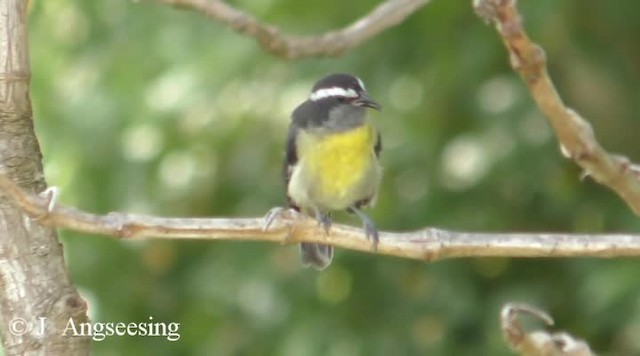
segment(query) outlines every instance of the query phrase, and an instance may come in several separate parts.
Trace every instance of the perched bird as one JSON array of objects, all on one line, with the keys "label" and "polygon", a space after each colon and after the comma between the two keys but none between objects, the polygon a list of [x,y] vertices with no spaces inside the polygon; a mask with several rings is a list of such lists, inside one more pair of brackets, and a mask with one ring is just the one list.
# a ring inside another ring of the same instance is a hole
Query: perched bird
[{"label": "perched bird", "polygon": [[[367,116],[367,108],[381,110],[380,105],[369,96],[362,81],[355,76],[348,74],[331,74],[320,80],[314,85],[310,97],[293,111],[287,139],[284,171],[288,205],[295,210],[313,214],[328,235],[331,225],[331,211],[346,210],[357,215],[362,221],[366,238],[372,240],[375,249],[378,242],[378,233],[374,222],[359,209],[374,203],[382,176],[382,170],[379,159],[382,146],[380,134]],[[303,263],[320,270],[325,268],[330,264],[333,257],[333,248],[330,244],[302,243],[300,247]]]}]

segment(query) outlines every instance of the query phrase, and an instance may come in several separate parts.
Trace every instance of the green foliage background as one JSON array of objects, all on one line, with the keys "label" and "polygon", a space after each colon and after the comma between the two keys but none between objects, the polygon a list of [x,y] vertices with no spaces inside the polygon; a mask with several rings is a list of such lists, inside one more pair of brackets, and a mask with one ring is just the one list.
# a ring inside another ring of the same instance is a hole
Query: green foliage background
[{"label": "green foliage background", "polygon": [[[280,172],[288,115],[307,95],[313,81],[330,72],[343,71],[357,73],[386,109],[375,117],[385,139],[385,177],[378,205],[370,213],[382,230],[411,230],[426,226],[477,231],[639,232],[640,222],[613,193],[589,180],[579,181],[579,169],[561,156],[553,134],[512,70],[496,31],[474,16],[469,1],[434,1],[401,24],[339,58],[309,59],[287,62],[264,53],[255,42],[197,14],[154,4],[121,0],[36,0],[30,14],[30,45],[32,68],[32,94],[37,132],[42,143],[48,182],[62,189],[62,202],[95,212],[121,211],[172,216],[261,216],[271,207],[284,204]],[[67,260],[74,279],[88,301],[93,321],[144,322],[151,316],[157,321],[180,322],[181,340],[172,343],[163,338],[114,337],[92,344],[95,355],[182,354],[205,355],[509,355],[499,332],[498,310],[506,301],[526,301],[545,308],[556,318],[558,327],[586,339],[602,355],[640,355],[640,261],[631,259],[460,259],[431,264],[339,250],[331,268],[321,274],[300,268],[296,247],[247,242],[123,241],[62,231]],[[530,35],[546,49],[552,74],[566,102],[590,119],[603,146],[639,161],[640,103],[640,1],[545,0],[519,2]],[[369,2],[274,0],[244,0],[231,3],[292,33],[311,34],[342,26],[373,8]],[[342,221],[358,225],[350,216],[343,216]]]}]

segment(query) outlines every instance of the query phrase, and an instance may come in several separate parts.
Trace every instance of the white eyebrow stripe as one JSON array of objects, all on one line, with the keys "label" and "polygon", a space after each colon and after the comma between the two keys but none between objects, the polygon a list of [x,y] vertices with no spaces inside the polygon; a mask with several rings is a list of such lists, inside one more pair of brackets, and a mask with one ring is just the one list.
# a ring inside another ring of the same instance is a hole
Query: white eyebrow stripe
[{"label": "white eyebrow stripe", "polygon": [[356,78],[358,82],[361,89],[366,91],[366,88],[364,84],[360,78]]},{"label": "white eyebrow stripe", "polygon": [[334,87],[330,88],[320,89],[312,92],[309,98],[312,101],[316,101],[324,98],[331,97],[344,97],[355,98],[359,96],[355,90],[351,89],[346,89],[338,87]]}]

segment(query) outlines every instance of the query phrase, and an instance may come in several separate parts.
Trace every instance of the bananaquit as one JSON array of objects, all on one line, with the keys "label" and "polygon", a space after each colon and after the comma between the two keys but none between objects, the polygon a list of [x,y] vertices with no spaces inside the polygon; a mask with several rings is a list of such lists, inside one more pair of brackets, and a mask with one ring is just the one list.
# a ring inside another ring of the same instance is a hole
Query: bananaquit
[{"label": "bananaquit", "polygon": [[[310,97],[293,111],[287,139],[284,169],[288,205],[295,210],[313,214],[328,235],[331,225],[331,211],[346,210],[358,216],[362,221],[366,238],[371,240],[375,247],[378,241],[378,232],[372,220],[359,209],[374,204],[382,175],[382,170],[379,159],[382,146],[380,134],[367,116],[367,108],[381,110],[380,105],[369,96],[362,81],[355,76],[348,74],[331,74],[320,80],[314,85]],[[300,247],[303,263],[319,270],[326,268],[333,258],[333,249],[331,245],[311,243],[301,243]]]}]

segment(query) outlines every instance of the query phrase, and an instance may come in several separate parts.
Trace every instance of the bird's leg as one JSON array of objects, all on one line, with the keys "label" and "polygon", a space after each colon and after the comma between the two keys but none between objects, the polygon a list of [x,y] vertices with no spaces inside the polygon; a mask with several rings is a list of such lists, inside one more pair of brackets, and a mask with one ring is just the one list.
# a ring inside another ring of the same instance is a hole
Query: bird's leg
[{"label": "bird's leg", "polygon": [[319,225],[323,227],[324,230],[326,235],[329,235],[329,232],[332,224],[331,213],[324,213],[317,209],[315,211],[316,216],[316,220],[317,220]]},{"label": "bird's leg", "polygon": [[376,251],[379,240],[379,234],[374,222],[363,212],[359,209],[355,207],[352,207],[348,209],[358,216],[362,220],[363,228],[366,238],[372,241],[372,247],[373,251]]}]

